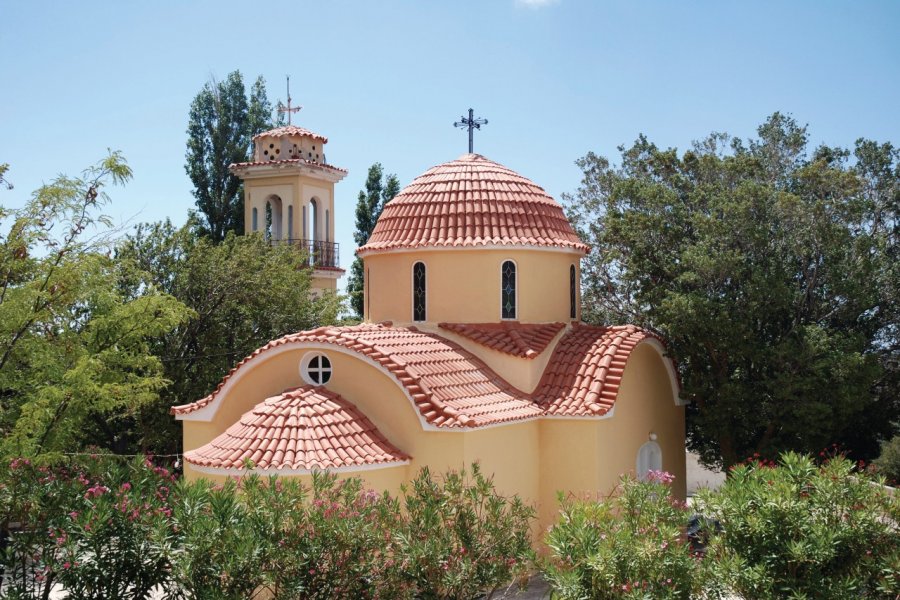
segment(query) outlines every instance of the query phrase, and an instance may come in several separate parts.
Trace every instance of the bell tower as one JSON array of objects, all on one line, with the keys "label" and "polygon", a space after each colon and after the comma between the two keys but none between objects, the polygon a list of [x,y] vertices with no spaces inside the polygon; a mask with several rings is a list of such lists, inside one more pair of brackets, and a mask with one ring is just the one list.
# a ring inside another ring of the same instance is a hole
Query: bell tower
[{"label": "bell tower", "polygon": [[[326,160],[325,147],[328,141],[324,136],[294,125],[288,125],[265,131],[253,137],[253,155],[250,162],[231,164],[230,171],[244,182],[244,201],[245,233],[261,232],[273,244],[293,244],[308,251],[310,266],[313,270],[313,288],[323,290],[336,290],[336,282],[344,273],[339,261],[339,246],[335,241],[334,229],[335,207],[334,185],[347,175],[347,171],[332,165]],[[279,108],[289,116],[300,107],[291,107],[289,94],[288,106]]]}]

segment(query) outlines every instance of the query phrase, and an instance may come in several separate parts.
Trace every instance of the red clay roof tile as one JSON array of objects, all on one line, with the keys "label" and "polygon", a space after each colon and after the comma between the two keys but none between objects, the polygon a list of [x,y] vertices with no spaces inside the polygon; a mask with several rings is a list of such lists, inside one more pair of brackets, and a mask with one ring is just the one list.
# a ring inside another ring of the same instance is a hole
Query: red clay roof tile
[{"label": "red clay roof tile", "polygon": [[371,421],[354,406],[338,395],[323,388],[304,385],[267,399],[243,415],[240,420],[208,444],[184,454],[186,463],[203,467],[234,469],[244,469],[247,461],[252,461],[254,468],[265,470],[302,470],[325,469],[402,462],[410,458],[388,442]]},{"label": "red clay roof tile", "polygon": [[[349,349],[377,362],[391,372],[406,390],[425,421],[438,428],[476,427],[543,416],[596,417],[606,415],[615,403],[625,366],[631,352],[638,343],[658,336],[634,326],[599,327],[577,324],[558,341],[538,387],[531,395],[514,388],[476,357],[457,344],[436,334],[422,332],[413,327],[407,328],[364,324],[350,327],[326,327],[284,336],[262,347],[240,362],[223,380],[212,394],[194,403],[173,407],[171,413],[177,415],[189,414],[210,404],[233,374],[253,358],[272,348],[289,343],[331,344]],[[548,334],[559,324],[548,324],[547,330],[534,335],[535,344]],[[473,326],[472,336],[488,328],[483,324]]]},{"label": "red clay roof tile", "polygon": [[564,323],[530,324],[523,324],[515,322],[467,324],[463,323],[438,323],[440,328],[456,333],[486,347],[508,354],[522,358],[533,359],[543,352],[561,330],[565,328]]},{"label": "red clay roof tile", "polygon": [[385,206],[367,243],[359,249],[359,253],[426,247],[464,247],[494,245],[513,245],[559,247],[585,252],[589,249],[578,237],[565,215],[561,206],[541,188],[521,175],[478,154],[466,154],[455,160],[433,167],[418,177]]},{"label": "red clay roof tile", "polygon": [[256,166],[271,165],[287,166],[292,164],[299,165],[306,165],[344,173],[349,171],[332,165],[300,158],[295,159],[259,161],[255,161],[236,163],[232,163],[229,167],[230,170]]},{"label": "red clay roof tile", "polygon": [[625,365],[631,352],[637,344],[649,338],[659,339],[654,334],[632,325],[608,327],[600,327],[577,324],[558,343],[539,384],[533,394],[533,399],[547,415],[566,416],[602,416],[612,408],[615,402]]},{"label": "red clay roof tile", "polygon": [[326,137],[320,134],[316,133],[304,128],[291,125],[287,125],[264,131],[252,137],[253,141],[259,138],[267,136],[274,137],[282,137],[296,135],[315,138],[325,143],[328,141]]}]

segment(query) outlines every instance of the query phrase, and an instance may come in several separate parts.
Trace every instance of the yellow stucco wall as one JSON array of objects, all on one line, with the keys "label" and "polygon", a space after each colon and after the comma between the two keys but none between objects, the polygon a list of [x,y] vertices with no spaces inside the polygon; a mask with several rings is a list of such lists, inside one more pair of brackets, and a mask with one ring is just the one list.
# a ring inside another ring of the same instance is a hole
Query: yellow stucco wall
[{"label": "yellow stucco wall", "polygon": [[[314,239],[327,242],[334,242],[334,184],[328,181],[317,179],[304,175],[280,175],[276,176],[248,178],[244,180],[245,234],[254,232],[253,212],[256,208],[256,231],[264,232],[266,225],[266,205],[273,196],[280,199],[281,207],[281,224],[280,231],[275,231],[275,220],[273,216],[273,239]],[[312,284],[313,289],[336,290],[336,277],[321,277],[313,275]],[[315,201],[318,212],[317,219],[313,219],[312,201]],[[276,200],[272,206],[278,206]]]},{"label": "yellow stucco wall", "polygon": [[607,494],[615,488],[622,473],[635,474],[638,451],[649,439],[650,433],[654,433],[662,451],[662,469],[676,475],[672,490],[677,498],[684,499],[686,495],[685,438],[684,407],[676,405],[665,365],[657,350],[647,342],[637,346],[629,358],[623,377],[612,417],[598,420],[541,419],[541,473],[540,512],[541,524],[545,528],[555,520],[557,506],[556,499],[558,491],[594,497]]},{"label": "yellow stucco wall", "polygon": [[[372,488],[398,494],[400,486],[426,465],[436,474],[480,461],[486,474],[493,474],[498,491],[506,495],[516,494],[539,509],[538,530],[543,531],[557,519],[557,491],[595,495],[611,492],[622,473],[635,473],[637,451],[653,432],[663,451],[663,468],[675,474],[675,495],[685,497],[684,407],[675,405],[668,373],[658,351],[648,343],[641,343],[632,353],[624,374],[613,416],[606,419],[542,419],[465,431],[425,430],[416,410],[397,383],[383,371],[357,354],[331,347],[293,347],[261,355],[259,360],[244,367],[227,393],[211,422],[184,421],[184,447],[186,451],[208,443],[263,399],[303,383],[298,368],[306,352],[322,352],[330,359],[334,373],[326,387],[356,405],[394,445],[412,457],[408,465],[338,474],[341,478],[358,475]],[[189,480],[201,476],[220,481],[225,477],[197,473],[190,465],[185,465],[185,475]]]},{"label": "yellow stucco wall", "polygon": [[[252,232],[253,221],[252,214],[253,208],[257,209],[257,231],[263,231],[265,224],[265,208],[268,198],[273,195],[281,198],[283,219],[282,238],[313,239],[324,241],[334,241],[334,184],[326,180],[316,179],[306,175],[276,175],[268,177],[252,177],[244,180],[245,233]],[[314,234],[313,236],[313,217],[311,205],[314,199],[319,212]],[[287,224],[288,206],[293,206],[293,215],[291,228]],[[303,231],[303,213],[305,207],[307,228]],[[326,229],[326,211],[328,211],[328,225]]]},{"label": "yellow stucco wall", "polygon": [[[580,281],[579,253],[525,249],[475,249],[376,253],[364,257],[367,281],[366,320],[373,322],[390,320],[397,324],[412,324],[412,269],[415,262],[421,261],[426,264],[427,322],[497,322],[501,320],[501,264],[508,259],[517,263],[518,311],[517,320],[521,322],[570,322],[570,266],[576,265],[576,284]],[[576,302],[579,309],[575,317],[580,319],[580,302]]]}]

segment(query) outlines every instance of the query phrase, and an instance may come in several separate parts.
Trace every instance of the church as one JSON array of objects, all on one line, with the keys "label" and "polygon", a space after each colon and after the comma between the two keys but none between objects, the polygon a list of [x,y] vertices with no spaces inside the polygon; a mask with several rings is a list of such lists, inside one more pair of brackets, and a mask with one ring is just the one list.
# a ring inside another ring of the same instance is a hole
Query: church
[{"label": "church", "polygon": [[[426,170],[386,205],[368,242],[356,251],[365,263],[364,320],[359,326],[325,326],[274,339],[239,362],[209,396],[171,410],[183,425],[185,477],[221,480],[250,473],[307,478],[316,469],[362,478],[370,487],[395,493],[425,465],[435,474],[479,462],[502,494],[518,496],[537,507],[542,529],[556,520],[557,492],[604,494],[612,490],[623,472],[643,476],[652,468],[675,474],[674,495],[685,497],[685,413],[675,369],[661,338],[636,326],[595,326],[581,323],[580,261],[589,250],[570,225],[561,206],[534,182],[493,160],[471,152]],[[272,242],[295,244],[307,249],[314,289],[334,290],[342,272],[334,239],[335,185],[348,173],[325,160],[326,137],[290,124],[255,136],[253,161],[230,166],[244,182],[246,232],[265,232]]]}]

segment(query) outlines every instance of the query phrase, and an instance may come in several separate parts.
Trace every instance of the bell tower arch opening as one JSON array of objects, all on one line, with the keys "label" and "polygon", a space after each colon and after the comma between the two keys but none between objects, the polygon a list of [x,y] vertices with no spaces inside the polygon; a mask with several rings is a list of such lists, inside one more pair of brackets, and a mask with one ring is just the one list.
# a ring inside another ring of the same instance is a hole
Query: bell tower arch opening
[{"label": "bell tower arch opening", "polygon": [[265,235],[266,239],[271,241],[283,239],[283,204],[281,198],[276,195],[270,195],[266,200],[265,208],[266,214],[266,222]]}]

